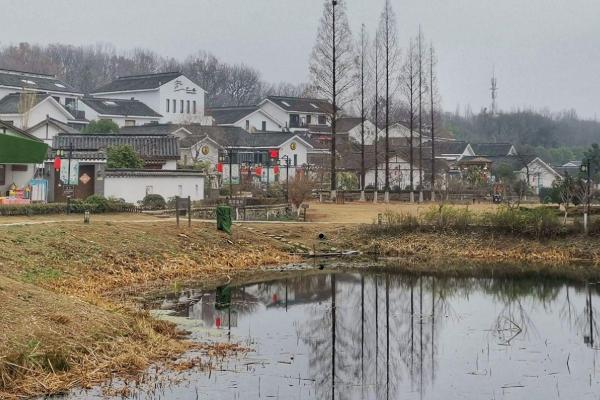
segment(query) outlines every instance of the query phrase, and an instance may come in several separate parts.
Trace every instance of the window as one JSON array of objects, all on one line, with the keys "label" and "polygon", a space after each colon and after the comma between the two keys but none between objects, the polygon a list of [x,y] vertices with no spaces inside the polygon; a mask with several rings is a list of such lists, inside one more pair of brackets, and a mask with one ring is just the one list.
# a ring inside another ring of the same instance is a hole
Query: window
[{"label": "window", "polygon": [[282,101],[282,104],[286,106],[287,107],[291,107],[291,106],[288,102],[284,101]]},{"label": "window", "polygon": [[325,125],[326,123],[326,116],[322,115],[318,116],[318,124],[321,125]]},{"label": "window", "polygon": [[247,120],[245,122],[246,131],[249,131],[250,129],[250,122],[251,121]]},{"label": "window", "polygon": [[146,186],[146,191],[145,189],[146,195],[153,194],[153,186]]},{"label": "window", "polygon": [[53,99],[60,104],[60,97],[56,96],[53,96]]},{"label": "window", "polygon": [[184,100],[180,100],[180,113],[184,113]]},{"label": "window", "polygon": [[312,117],[311,115],[307,115],[306,117],[306,121],[307,125],[310,125],[312,122]]},{"label": "window", "polygon": [[194,100],[193,103],[193,114],[196,114],[197,112],[197,107],[196,100]]},{"label": "window", "polygon": [[169,113],[170,111],[170,99],[166,99],[166,112]]},{"label": "window", "polygon": [[177,104],[175,99],[173,99],[172,102],[172,112],[175,113],[177,112]]},{"label": "window", "polygon": [[178,195],[181,196],[183,195],[183,187],[182,185],[178,185]]},{"label": "window", "polygon": [[0,164],[0,185],[5,185],[6,177],[6,165]]},{"label": "window", "polygon": [[290,114],[290,128],[296,128],[300,127],[300,116],[297,114]]},{"label": "window", "polygon": [[12,169],[13,172],[25,172],[28,170],[28,166],[26,165],[12,165],[11,169]]},{"label": "window", "polygon": [[125,126],[128,127],[134,126],[136,125],[136,121],[134,120],[125,120]]},{"label": "window", "polygon": [[116,107],[117,105],[117,103],[113,101],[103,101],[103,104],[107,106]]},{"label": "window", "polygon": [[76,99],[72,98],[65,98],[65,105],[68,109],[73,110],[76,108]]},{"label": "window", "polygon": [[187,100],[186,109],[187,114],[190,114],[190,100]]},{"label": "window", "polygon": [[318,106],[312,103],[309,104],[313,107],[313,108],[318,110],[320,108]]},{"label": "window", "polygon": [[298,158],[297,154],[294,154],[293,158],[293,162],[294,166],[297,166],[298,164]]},{"label": "window", "polygon": [[266,121],[262,121],[262,130],[263,132],[267,130],[267,123]]}]

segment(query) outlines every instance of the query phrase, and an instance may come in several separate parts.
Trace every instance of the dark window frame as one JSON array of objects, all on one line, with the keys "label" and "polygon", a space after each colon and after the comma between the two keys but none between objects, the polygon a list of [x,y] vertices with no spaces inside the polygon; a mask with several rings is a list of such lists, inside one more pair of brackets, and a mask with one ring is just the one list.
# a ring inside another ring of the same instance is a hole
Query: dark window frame
[{"label": "dark window frame", "polygon": [[0,185],[5,185],[6,183],[6,164],[0,164]]}]

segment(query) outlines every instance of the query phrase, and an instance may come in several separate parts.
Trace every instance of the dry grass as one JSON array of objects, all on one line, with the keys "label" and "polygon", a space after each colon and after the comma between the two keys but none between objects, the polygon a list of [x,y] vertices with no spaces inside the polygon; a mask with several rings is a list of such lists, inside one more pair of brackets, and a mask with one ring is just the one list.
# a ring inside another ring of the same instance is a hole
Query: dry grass
[{"label": "dry grass", "polygon": [[142,372],[154,361],[167,359],[188,349],[190,344],[177,339],[177,333],[172,325],[156,320],[135,310],[135,295],[155,287],[176,285],[187,280],[223,279],[243,270],[257,269],[267,264],[283,263],[291,259],[275,241],[257,240],[252,233],[236,232],[232,238],[217,232],[212,224],[194,226],[193,230],[179,229],[168,223],[120,224],[100,222],[87,226],[82,224],[16,226],[0,228],[0,303],[4,305],[0,309],[0,398],[60,393],[74,387],[88,387],[109,378],[113,373],[120,375]]}]

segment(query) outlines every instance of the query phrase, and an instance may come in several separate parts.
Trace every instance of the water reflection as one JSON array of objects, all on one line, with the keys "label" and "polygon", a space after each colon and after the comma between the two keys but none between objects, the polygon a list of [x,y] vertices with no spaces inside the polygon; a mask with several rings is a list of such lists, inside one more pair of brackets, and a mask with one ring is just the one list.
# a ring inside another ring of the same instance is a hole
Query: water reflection
[{"label": "water reflection", "polygon": [[239,287],[226,287],[210,292],[190,290],[163,299],[161,306],[212,329],[227,331],[233,340],[251,343],[255,351],[245,360],[208,375],[197,373],[169,390],[165,398],[255,399],[260,398],[343,399],[425,399],[598,398],[600,383],[596,370],[596,357],[598,346],[598,285],[570,285],[557,281],[493,279],[450,279],[382,273],[315,273]]}]

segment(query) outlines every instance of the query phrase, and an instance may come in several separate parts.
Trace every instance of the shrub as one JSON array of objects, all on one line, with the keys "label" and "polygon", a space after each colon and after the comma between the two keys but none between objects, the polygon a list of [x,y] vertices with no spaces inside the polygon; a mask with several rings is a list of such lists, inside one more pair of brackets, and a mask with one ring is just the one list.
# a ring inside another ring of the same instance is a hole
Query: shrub
[{"label": "shrub", "polygon": [[548,238],[558,236],[565,231],[555,210],[550,208],[542,207],[534,208],[530,209],[526,208],[517,208],[513,209],[506,207],[501,207],[495,212],[485,214],[484,219],[492,230],[500,233],[517,234],[531,236],[538,238]]},{"label": "shrub", "polygon": [[438,206],[440,207],[432,207],[423,214],[423,221],[429,225],[442,230],[449,229],[463,231],[467,230],[469,226],[477,222],[474,214],[468,208],[459,208],[443,205]]},{"label": "shrub", "polygon": [[164,198],[160,195],[156,194],[147,194],[142,201],[142,207],[147,210],[162,210],[166,208],[166,202]]},{"label": "shrub", "polygon": [[103,213],[108,211],[109,209],[109,201],[104,197],[100,195],[90,195],[85,201],[85,203],[95,207],[95,211],[98,212]]}]

